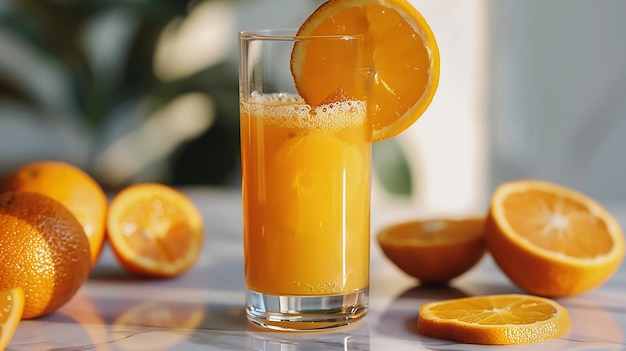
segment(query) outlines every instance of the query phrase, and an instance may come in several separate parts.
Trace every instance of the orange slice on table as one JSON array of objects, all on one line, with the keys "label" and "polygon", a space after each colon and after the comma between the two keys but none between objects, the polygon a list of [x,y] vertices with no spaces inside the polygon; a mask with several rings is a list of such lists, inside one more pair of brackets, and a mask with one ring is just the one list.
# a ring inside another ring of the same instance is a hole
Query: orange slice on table
[{"label": "orange slice on table", "polygon": [[192,201],[182,193],[168,186],[154,183],[146,183],[129,186],[116,195],[111,203],[107,222],[108,238],[114,253],[123,267],[135,274],[151,277],[170,277],[178,275],[191,268],[200,256],[203,239],[203,224],[201,214]]},{"label": "orange slice on table", "polygon": [[418,332],[426,336],[457,341],[464,343],[496,345],[513,344],[525,344],[543,341],[561,337],[569,331],[571,322],[568,311],[562,306],[551,299],[528,295],[518,294],[506,294],[469,297],[426,303],[420,307],[417,325]]},{"label": "orange slice on table", "polygon": [[[373,142],[395,136],[405,130],[419,118],[433,99],[439,81],[439,53],[435,38],[428,24],[419,12],[407,0],[330,0],[323,4],[307,18],[298,31],[299,36],[324,35],[365,35],[367,42],[365,56],[370,59],[368,71],[373,81],[369,98]],[[355,86],[355,69],[358,55],[353,52],[342,52],[343,45],[331,48],[308,42],[297,42],[293,49],[291,67],[297,90],[309,105],[316,106],[338,89],[342,89],[349,97],[362,98]]]},{"label": "orange slice on table", "polygon": [[381,230],[377,236],[377,241],[383,253],[397,266],[406,273],[418,279],[424,284],[443,284],[464,273],[478,263],[485,253],[485,247],[483,233],[485,219],[477,218],[449,219],[415,220],[393,225]]},{"label": "orange slice on table", "polygon": [[13,336],[21,320],[22,315],[25,303],[25,298],[23,289],[19,287],[0,291],[0,350],[4,350]]},{"label": "orange slice on table", "polygon": [[489,214],[486,226],[486,244],[497,264],[512,281],[522,288],[535,294],[547,296],[566,296],[580,294],[598,286],[608,279],[618,268],[624,256],[624,234],[617,220],[605,209],[599,203],[579,192],[550,182],[531,180],[521,180],[504,183],[493,192]]}]

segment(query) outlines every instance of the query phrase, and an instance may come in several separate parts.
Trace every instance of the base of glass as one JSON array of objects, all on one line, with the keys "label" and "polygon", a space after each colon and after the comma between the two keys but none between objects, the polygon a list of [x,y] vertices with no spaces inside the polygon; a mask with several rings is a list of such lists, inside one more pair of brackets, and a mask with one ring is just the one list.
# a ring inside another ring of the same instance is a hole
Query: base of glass
[{"label": "base of glass", "polygon": [[287,331],[312,331],[330,329],[349,325],[361,319],[367,313],[368,299],[368,288],[357,292],[342,294],[319,296],[288,296],[270,295],[248,290],[246,298],[247,316],[250,321],[264,328]]}]

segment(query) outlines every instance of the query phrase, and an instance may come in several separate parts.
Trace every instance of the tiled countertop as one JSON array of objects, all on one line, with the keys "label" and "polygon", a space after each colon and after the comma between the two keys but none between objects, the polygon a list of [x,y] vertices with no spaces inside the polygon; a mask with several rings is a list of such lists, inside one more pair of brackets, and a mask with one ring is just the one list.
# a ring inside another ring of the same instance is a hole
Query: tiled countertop
[{"label": "tiled countertop", "polygon": [[[22,321],[7,350],[269,350],[284,351],[307,350],[483,350],[486,346],[462,344],[420,336],[415,330],[418,307],[424,302],[441,299],[471,295],[520,292],[506,279],[488,255],[474,269],[457,279],[447,288],[422,288],[387,261],[373,241],[370,293],[370,310],[364,320],[352,326],[331,332],[299,333],[283,333],[260,330],[248,324],[243,310],[244,296],[240,198],[239,192],[202,188],[184,189],[202,210],[206,227],[205,248],[198,264],[184,276],[170,280],[141,280],[128,276],[117,264],[107,248],[89,279],[73,299],[57,312],[41,319]],[[547,342],[522,346],[491,346],[489,350],[626,350],[626,263],[615,275],[600,288],[576,297],[557,300],[570,310],[572,321],[571,332],[563,338]],[[372,227],[373,234],[385,225],[410,217],[414,210],[406,206],[392,208],[373,204]],[[626,228],[626,207],[608,207]]]}]

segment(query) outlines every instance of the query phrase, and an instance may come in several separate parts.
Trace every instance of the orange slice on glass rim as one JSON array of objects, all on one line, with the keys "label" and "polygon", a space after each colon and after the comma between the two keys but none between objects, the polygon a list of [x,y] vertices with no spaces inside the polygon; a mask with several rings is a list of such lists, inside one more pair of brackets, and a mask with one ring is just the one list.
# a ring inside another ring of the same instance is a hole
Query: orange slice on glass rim
[{"label": "orange slice on glass rim", "polygon": [[[420,13],[407,0],[330,0],[323,4],[307,18],[298,31],[298,36],[341,35],[365,35],[367,42],[365,55],[369,60],[372,85],[369,98],[372,141],[383,140],[394,136],[405,130],[419,118],[433,99],[439,81],[439,53],[437,43],[429,25]],[[354,53],[341,53],[341,47],[329,49],[324,47],[297,42],[293,49],[291,67],[297,90],[309,105],[316,106],[339,88],[345,91],[349,97],[360,97],[351,90],[355,79],[354,69],[357,65]]]},{"label": "orange slice on glass rim", "polygon": [[568,310],[553,300],[536,296],[520,294],[504,294],[467,297],[426,303],[420,307],[417,325],[418,332],[426,336],[457,341],[466,343],[492,345],[523,344],[545,341],[563,336],[570,330],[571,323]]}]

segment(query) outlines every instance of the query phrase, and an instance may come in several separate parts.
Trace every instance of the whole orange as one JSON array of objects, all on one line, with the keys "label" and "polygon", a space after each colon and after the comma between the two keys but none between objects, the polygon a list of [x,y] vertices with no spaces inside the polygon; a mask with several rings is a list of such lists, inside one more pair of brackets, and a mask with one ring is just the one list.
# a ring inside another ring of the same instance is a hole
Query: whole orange
[{"label": "whole orange", "polygon": [[21,167],[8,176],[0,187],[0,191],[29,191],[44,194],[64,204],[81,224],[89,240],[92,266],[95,265],[101,251],[105,235],[105,226],[108,203],[106,195],[100,185],[89,175],[77,167],[67,163],[58,161],[38,161]]},{"label": "whole orange", "polygon": [[81,225],[67,208],[55,200],[42,194],[27,192],[4,192],[0,196],[0,290],[21,287],[25,295],[25,305],[22,318],[27,319],[43,316],[52,312],[68,302],[87,278],[91,267],[89,243]]}]

